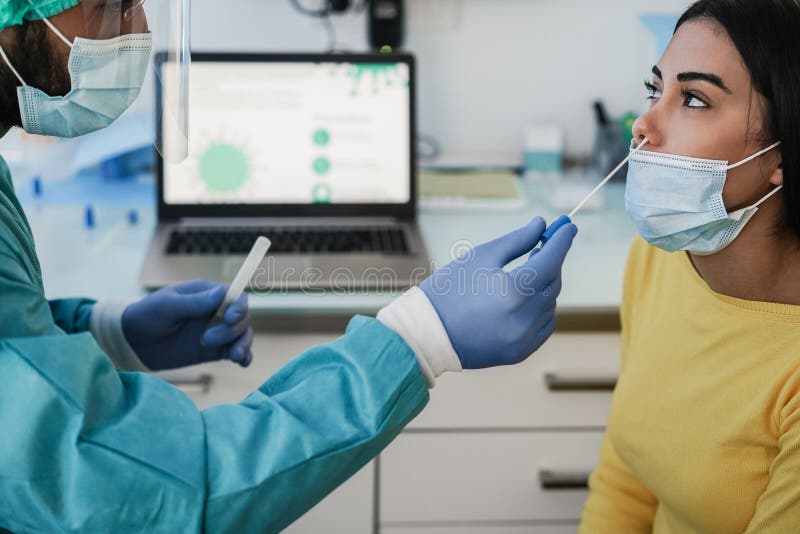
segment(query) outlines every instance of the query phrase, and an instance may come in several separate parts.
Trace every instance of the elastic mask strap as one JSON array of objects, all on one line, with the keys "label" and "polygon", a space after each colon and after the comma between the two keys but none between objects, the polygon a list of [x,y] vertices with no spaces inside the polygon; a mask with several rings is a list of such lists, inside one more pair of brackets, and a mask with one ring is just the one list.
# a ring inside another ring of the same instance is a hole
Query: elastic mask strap
[{"label": "elastic mask strap", "polygon": [[73,43],[68,40],[47,18],[42,18],[43,22],[68,46],[71,48],[73,47]]},{"label": "elastic mask strap", "polygon": [[756,210],[765,202],[770,198],[779,192],[783,187],[782,185],[778,186],[760,200],[754,204],[750,206],[742,208],[728,214],[737,220],[743,214],[751,210]]},{"label": "elastic mask strap", "polygon": [[25,82],[21,76],[11,63],[1,44],[0,47],[0,55],[7,65],[11,71],[16,77],[20,82],[22,86],[27,86],[26,82]]},{"label": "elastic mask strap", "polygon": [[752,208],[758,208],[758,207],[769,199],[780,191],[783,187],[783,185],[779,185],[781,186],[778,186],[769,193],[759,201],[750,207]]},{"label": "elastic mask strap", "polygon": [[36,13],[51,30],[68,46],[71,48],[73,47],[73,43],[72,43],[51,23],[48,18],[42,16],[42,14],[37,6],[33,5],[33,0],[28,0],[28,2]]},{"label": "elastic mask strap", "polygon": [[778,142],[774,144],[735,164],[729,165],[726,169],[731,170],[741,166],[755,159],[779,146],[782,142]]}]

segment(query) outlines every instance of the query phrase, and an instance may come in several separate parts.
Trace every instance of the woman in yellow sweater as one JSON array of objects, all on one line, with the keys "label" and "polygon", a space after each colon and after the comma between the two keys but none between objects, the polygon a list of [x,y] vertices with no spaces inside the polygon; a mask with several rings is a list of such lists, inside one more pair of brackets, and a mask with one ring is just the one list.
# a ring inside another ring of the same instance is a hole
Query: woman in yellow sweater
[{"label": "woman in yellow sweater", "polygon": [[580,531],[586,533],[671,532],[739,532],[800,533],[800,62],[800,0],[700,0],[683,15],[670,44],[647,85],[651,106],[633,128],[638,141],[649,141],[631,162],[625,204],[641,235],[633,245],[626,270],[622,311],[622,367],[599,464],[592,476]]}]

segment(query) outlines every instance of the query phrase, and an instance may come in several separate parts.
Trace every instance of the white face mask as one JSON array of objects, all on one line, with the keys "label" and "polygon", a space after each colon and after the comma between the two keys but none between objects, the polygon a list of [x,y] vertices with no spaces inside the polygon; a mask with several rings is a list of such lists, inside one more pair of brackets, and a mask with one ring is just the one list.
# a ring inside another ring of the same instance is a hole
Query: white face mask
[{"label": "white face mask", "polygon": [[684,250],[699,255],[711,255],[724,249],[736,238],[758,210],[759,206],[783,187],[779,186],[753,205],[730,213],[725,208],[722,195],[728,171],[743,165],[778,147],[778,142],[736,164],[728,165],[727,161],[701,159],[639,150],[634,151],[630,160],[626,190],[626,210],[643,238],[651,244],[670,252]]},{"label": "white face mask", "polygon": [[49,28],[71,48],[68,65],[71,81],[71,91],[64,97],[51,97],[40,90],[28,85],[14,68],[1,46],[0,55],[18,79],[22,85],[17,89],[23,127],[28,133],[68,138],[76,137],[105,128],[115,121],[138,97],[148,69],[152,45],[152,36],[148,34],[130,34],[107,40],[93,40],[77,38],[73,44],[57,30],[48,19],[43,19]]}]

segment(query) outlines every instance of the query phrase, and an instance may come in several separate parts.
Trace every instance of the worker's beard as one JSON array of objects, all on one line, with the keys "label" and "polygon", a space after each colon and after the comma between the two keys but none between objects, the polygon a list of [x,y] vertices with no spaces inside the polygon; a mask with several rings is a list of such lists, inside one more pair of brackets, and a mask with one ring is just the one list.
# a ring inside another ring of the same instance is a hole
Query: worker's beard
[{"label": "worker's beard", "polygon": [[[1,41],[11,63],[25,82],[51,96],[65,96],[71,89],[71,81],[67,65],[69,53],[61,51],[52,31],[42,21],[28,21],[22,25],[6,30],[3,34],[11,32],[10,36]],[[20,82],[4,61],[0,60],[0,136],[14,126],[22,127],[21,115],[17,92]]]}]

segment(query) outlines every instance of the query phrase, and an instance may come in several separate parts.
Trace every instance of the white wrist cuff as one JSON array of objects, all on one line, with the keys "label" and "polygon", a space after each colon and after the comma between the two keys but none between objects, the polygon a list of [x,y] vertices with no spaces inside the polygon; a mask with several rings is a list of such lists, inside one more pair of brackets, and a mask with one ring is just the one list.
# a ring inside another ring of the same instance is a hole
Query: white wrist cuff
[{"label": "white wrist cuff", "polygon": [[462,366],[439,316],[435,309],[423,291],[416,286],[378,312],[377,318],[386,326],[400,335],[413,351],[430,388],[434,387],[436,378],[447,371],[457,372],[462,370]]},{"label": "white wrist cuff", "polygon": [[119,371],[133,371],[146,372],[150,371],[141,361],[124,337],[122,326],[122,315],[129,303],[114,301],[101,301],[94,305],[90,319],[90,331],[100,347],[110,358]]}]

